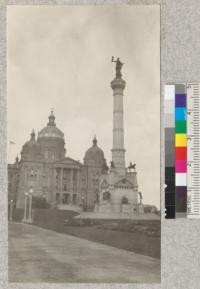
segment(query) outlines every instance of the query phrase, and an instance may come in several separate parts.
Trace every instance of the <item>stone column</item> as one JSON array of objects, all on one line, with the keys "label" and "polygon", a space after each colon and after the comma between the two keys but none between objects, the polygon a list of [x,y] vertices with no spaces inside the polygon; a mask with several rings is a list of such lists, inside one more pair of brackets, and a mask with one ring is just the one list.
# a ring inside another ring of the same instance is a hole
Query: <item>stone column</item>
[{"label": "stone column", "polygon": [[119,175],[124,176],[125,174],[125,159],[124,138],[124,127],[123,106],[123,91],[125,87],[126,83],[125,82],[121,77],[122,76],[116,76],[114,80],[111,82],[111,86],[113,90],[113,141],[112,156],[112,160],[114,163],[116,170]]},{"label": "stone column", "polygon": [[63,168],[60,168],[60,172],[61,182],[61,186],[60,199],[60,203],[62,203],[63,197]]},{"label": "stone column", "polygon": [[56,168],[53,168],[53,177],[52,186],[53,190],[52,195],[52,201],[53,203],[56,202],[56,198],[57,188],[56,179],[56,175],[57,173]]},{"label": "stone column", "polygon": [[70,177],[71,175],[70,182],[70,190],[73,195],[73,177],[74,171],[73,173],[73,169],[72,167],[71,172]]}]

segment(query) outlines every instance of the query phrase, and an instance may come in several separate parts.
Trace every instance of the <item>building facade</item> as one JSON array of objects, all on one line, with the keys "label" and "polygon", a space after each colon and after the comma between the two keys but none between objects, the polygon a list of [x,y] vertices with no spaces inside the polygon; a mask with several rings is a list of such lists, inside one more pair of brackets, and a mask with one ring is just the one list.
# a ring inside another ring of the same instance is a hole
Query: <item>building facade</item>
[{"label": "building facade", "polygon": [[25,201],[25,194],[31,192],[34,197],[45,199],[52,208],[56,207],[61,209],[73,207],[80,208],[86,210],[94,210],[95,202],[97,198],[97,191],[100,177],[107,168],[106,162],[103,151],[97,145],[96,137],[94,138],[92,146],[86,151],[83,163],[66,156],[65,142],[63,132],[57,128],[52,110],[47,125],[39,132],[37,138],[33,129],[29,140],[23,146],[21,152],[21,159],[17,158],[15,164],[8,164],[8,197],[10,202],[12,200],[17,208],[23,208]]}]

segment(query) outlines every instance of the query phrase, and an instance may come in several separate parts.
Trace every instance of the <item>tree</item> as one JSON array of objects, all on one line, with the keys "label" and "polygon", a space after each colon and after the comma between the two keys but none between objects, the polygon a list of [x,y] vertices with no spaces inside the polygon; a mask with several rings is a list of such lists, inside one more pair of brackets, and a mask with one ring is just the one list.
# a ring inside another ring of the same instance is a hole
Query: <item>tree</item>
[{"label": "tree", "polygon": [[46,199],[46,198],[38,196],[33,196],[32,203],[33,208],[49,208],[50,206]]}]

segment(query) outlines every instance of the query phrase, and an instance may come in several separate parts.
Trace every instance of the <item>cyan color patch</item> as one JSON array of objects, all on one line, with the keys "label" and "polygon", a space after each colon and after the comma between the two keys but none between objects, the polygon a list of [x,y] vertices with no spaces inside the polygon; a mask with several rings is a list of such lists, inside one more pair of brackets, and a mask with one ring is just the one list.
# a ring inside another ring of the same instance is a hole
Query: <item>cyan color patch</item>
[{"label": "cyan color patch", "polygon": [[179,107],[175,109],[175,119],[178,120],[186,120],[187,114],[186,108],[184,107]]}]

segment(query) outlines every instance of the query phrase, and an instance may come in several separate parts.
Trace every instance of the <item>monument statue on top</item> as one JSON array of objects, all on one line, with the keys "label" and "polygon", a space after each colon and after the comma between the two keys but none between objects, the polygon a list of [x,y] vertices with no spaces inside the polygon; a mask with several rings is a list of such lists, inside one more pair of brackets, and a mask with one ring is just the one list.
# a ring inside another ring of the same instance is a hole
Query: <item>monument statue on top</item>
[{"label": "monument statue on top", "polygon": [[125,80],[122,79],[121,71],[123,64],[120,60],[120,58],[116,58],[112,57],[110,62],[115,62],[116,66],[116,74],[110,84],[113,91],[113,129],[112,131],[113,137],[111,153],[112,151],[112,159],[110,163],[110,170],[105,174],[101,176],[99,184],[99,203],[96,205],[95,210],[102,213],[119,213],[119,219],[122,213],[132,216],[136,214],[142,213],[142,204],[139,204],[138,191],[137,175],[136,168],[136,164],[131,163],[127,171],[125,159],[124,131],[124,118],[123,99],[123,95],[126,84]]},{"label": "monument statue on top", "polygon": [[116,76],[117,78],[121,78],[122,77],[121,70],[124,63],[121,62],[119,57],[118,59],[117,57],[117,60],[114,60],[114,57],[112,56],[111,62],[115,62],[116,64]]}]

